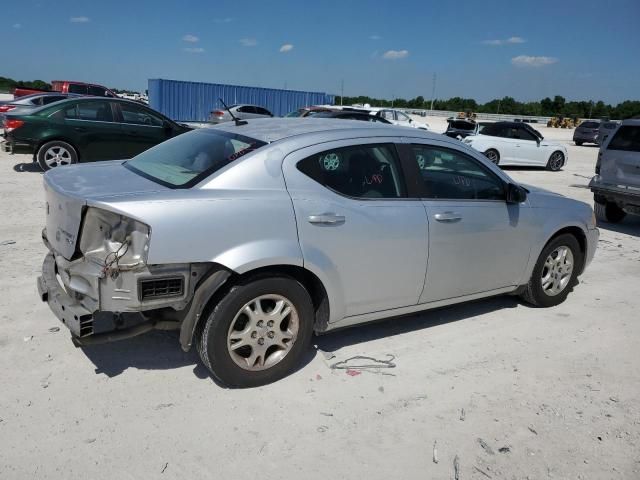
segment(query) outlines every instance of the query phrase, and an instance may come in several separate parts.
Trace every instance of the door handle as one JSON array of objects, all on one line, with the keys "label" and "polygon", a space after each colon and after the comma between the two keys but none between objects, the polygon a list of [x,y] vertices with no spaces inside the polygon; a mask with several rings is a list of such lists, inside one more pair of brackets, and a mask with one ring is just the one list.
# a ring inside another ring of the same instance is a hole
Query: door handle
[{"label": "door handle", "polygon": [[434,217],[437,221],[442,222],[449,223],[453,223],[461,220],[462,218],[461,214],[456,213],[452,212],[444,212],[442,213],[438,213],[434,215]]},{"label": "door handle", "polygon": [[345,223],[345,216],[337,215],[333,213],[327,213],[323,214],[315,215],[310,215],[308,218],[309,223],[313,224],[324,225],[340,225]]}]

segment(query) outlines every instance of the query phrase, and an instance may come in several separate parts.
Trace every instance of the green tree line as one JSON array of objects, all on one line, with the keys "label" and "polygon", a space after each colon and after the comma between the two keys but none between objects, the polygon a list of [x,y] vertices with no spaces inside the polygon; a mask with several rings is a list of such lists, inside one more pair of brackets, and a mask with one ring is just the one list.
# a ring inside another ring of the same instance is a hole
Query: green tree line
[{"label": "green tree line", "polygon": [[46,82],[41,80],[25,81],[17,81],[10,78],[0,77],[0,92],[5,93],[11,93],[16,87],[31,88],[45,90],[51,90],[52,85]]},{"label": "green tree line", "polygon": [[[433,103],[434,110],[458,111],[471,111],[481,113],[496,113],[516,115],[547,116],[563,115],[584,118],[600,118],[625,119],[640,115],[640,101],[627,100],[614,106],[600,101],[595,102],[587,101],[567,101],[564,97],[557,95],[552,99],[548,97],[539,101],[525,102],[520,102],[508,96],[481,104],[469,98],[454,97],[446,100],[442,99],[435,99]],[[399,98],[393,100],[379,99],[364,96],[344,97],[341,102],[345,105],[368,103],[373,106],[422,109],[430,109],[432,100],[425,100],[422,95],[410,100]],[[336,95],[336,102],[340,102],[340,97]]]}]

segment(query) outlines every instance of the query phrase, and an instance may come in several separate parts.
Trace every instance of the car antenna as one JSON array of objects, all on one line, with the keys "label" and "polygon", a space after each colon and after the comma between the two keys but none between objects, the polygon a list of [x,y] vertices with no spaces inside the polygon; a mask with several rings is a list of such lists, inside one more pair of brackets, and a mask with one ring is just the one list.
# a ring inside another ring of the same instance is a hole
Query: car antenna
[{"label": "car antenna", "polygon": [[231,111],[220,97],[219,100],[223,105],[234,121],[236,126],[239,126],[248,124],[248,122],[243,120],[238,119]]}]

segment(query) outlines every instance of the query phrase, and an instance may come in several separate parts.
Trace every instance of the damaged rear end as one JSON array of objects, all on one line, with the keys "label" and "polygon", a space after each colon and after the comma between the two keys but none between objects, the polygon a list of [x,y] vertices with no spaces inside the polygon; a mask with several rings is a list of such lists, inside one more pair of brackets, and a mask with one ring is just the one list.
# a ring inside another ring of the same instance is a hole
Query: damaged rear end
[{"label": "damaged rear end", "polygon": [[[54,170],[44,176],[46,199],[46,227],[43,231],[43,240],[49,251],[43,263],[42,274],[37,281],[40,298],[47,302],[58,319],[68,327],[76,344],[100,343],[130,337],[154,328],[179,329],[192,310],[192,299],[196,285],[208,272],[209,266],[202,264],[183,264],[149,265],[147,259],[151,237],[151,228],[141,220],[112,210],[109,203],[102,200],[101,184],[107,183],[110,198],[119,194],[113,188],[119,185],[131,195],[144,195],[163,188],[122,168],[119,161],[88,168],[84,166],[81,174],[72,167]],[[192,332],[188,332],[183,347],[187,348]],[[89,190],[94,193],[82,195]]]}]

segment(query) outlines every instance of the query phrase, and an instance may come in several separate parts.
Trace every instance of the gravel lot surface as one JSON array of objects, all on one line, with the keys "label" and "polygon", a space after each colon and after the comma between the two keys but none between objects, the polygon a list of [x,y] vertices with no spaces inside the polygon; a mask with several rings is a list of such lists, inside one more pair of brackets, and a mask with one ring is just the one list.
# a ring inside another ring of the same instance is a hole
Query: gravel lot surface
[{"label": "gravel lot surface", "polygon": [[[307,364],[291,377],[266,387],[249,390],[225,390],[212,381],[194,352],[182,353],[175,332],[156,332],[116,343],[80,349],[73,347],[66,329],[38,299],[35,283],[46,250],[39,237],[44,221],[42,176],[28,155],[0,154],[0,365],[0,479],[295,478],[328,479],[452,479],[457,458],[460,479],[581,479],[640,478],[640,219],[628,219],[620,225],[601,224],[601,240],[595,259],[565,303],[552,309],[533,309],[510,297],[500,297],[361,327],[315,339],[317,346],[336,355],[328,361],[321,352],[311,352]],[[513,178],[591,203],[592,196],[585,187],[594,170],[598,148],[569,146],[569,164],[558,174],[538,169],[509,169]],[[393,355],[395,368],[378,368],[353,376],[329,366],[360,354],[384,361]],[[570,143],[571,131],[541,128],[544,135]],[[443,119],[425,118],[435,130],[443,131]]]}]

